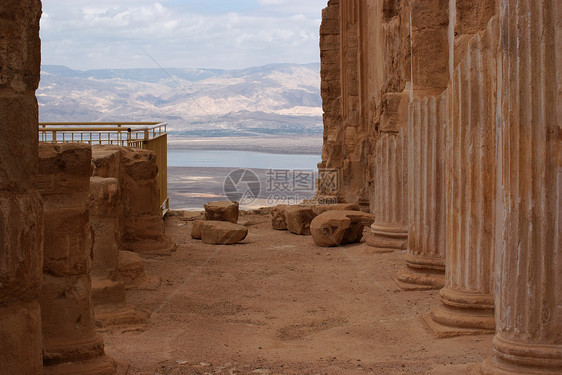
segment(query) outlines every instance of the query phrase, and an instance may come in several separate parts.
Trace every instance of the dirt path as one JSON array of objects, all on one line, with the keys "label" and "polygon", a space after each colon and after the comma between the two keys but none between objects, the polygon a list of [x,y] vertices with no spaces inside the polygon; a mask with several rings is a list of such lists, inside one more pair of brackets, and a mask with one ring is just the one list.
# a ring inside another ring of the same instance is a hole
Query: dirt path
[{"label": "dirt path", "polygon": [[272,231],[268,215],[247,215],[240,218],[249,224],[249,235],[242,245],[226,246],[207,245],[190,238],[191,223],[174,216],[167,219],[166,228],[179,247],[171,257],[145,257],[147,272],[161,276],[163,285],[156,291],[130,290],[127,295],[128,302],[151,314],[147,330],[130,332],[119,330],[104,333],[107,353],[121,363],[130,363],[128,374],[411,374],[423,374],[435,367],[447,369],[444,373],[456,374],[455,365],[480,361],[491,354],[491,335],[435,339],[420,318],[439,303],[438,291],[401,292],[391,278],[403,264],[401,253],[372,254],[364,244],[328,249],[315,246],[310,236],[296,236],[284,231]]}]

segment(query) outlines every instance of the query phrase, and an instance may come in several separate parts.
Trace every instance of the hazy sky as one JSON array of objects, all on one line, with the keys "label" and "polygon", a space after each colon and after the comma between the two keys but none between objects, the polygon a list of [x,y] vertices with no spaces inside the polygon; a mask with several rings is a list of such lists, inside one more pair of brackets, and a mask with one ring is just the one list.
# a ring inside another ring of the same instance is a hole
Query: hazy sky
[{"label": "hazy sky", "polygon": [[283,62],[306,63],[319,61],[318,37],[322,8],[326,6],[327,0],[162,0],[158,1],[142,0],[43,0],[43,15],[41,23],[42,53],[42,64],[63,65],[76,69],[158,67],[149,56],[165,67],[238,68]]}]

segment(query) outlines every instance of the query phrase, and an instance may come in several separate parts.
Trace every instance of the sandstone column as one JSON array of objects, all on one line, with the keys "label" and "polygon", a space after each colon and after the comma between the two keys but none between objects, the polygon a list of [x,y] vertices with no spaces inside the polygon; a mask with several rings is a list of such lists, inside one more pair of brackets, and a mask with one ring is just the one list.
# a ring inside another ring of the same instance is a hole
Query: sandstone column
[{"label": "sandstone column", "polygon": [[367,244],[373,247],[379,252],[399,250],[406,249],[408,232],[407,191],[407,141],[406,128],[402,128],[398,133],[384,133],[377,142],[375,148],[374,187],[374,196],[372,200],[372,212],[376,220],[371,226],[371,232],[367,240]]},{"label": "sandstone column", "polygon": [[160,208],[160,198],[159,189],[156,179],[158,171],[154,152],[140,149],[120,147],[121,162],[120,169],[121,175],[119,179],[123,210],[122,243],[123,249],[136,252],[161,255],[170,255],[176,246],[165,233],[165,228]]},{"label": "sandstone column", "polygon": [[466,55],[454,71],[450,87],[450,120],[447,137],[447,194],[447,219],[446,223],[447,239],[446,286],[440,291],[442,305],[432,312],[432,320],[459,333],[468,333],[467,329],[473,329],[472,333],[494,330],[494,316],[493,289],[496,159],[495,161],[497,62],[499,27],[496,16],[490,20],[486,29],[474,36],[468,44]]},{"label": "sandstone column", "polygon": [[318,196],[335,196],[342,199],[337,189],[340,182],[333,184],[329,177],[322,174],[330,170],[341,171],[343,166],[343,135],[341,111],[341,68],[339,0],[329,0],[327,6],[322,12],[322,23],[320,29],[321,80],[321,93],[322,99],[324,134],[322,156],[322,161],[318,166],[320,174],[318,184]]},{"label": "sandstone column", "polygon": [[123,282],[117,280],[118,276],[118,266],[120,235],[120,217],[122,203],[118,179],[114,178],[92,177],[90,181],[90,199],[89,210],[94,242],[93,246],[92,279],[92,299],[94,304],[95,320],[97,325],[105,326],[112,325],[125,325],[143,323],[144,320],[134,307],[125,304],[125,286]]},{"label": "sandstone column", "polygon": [[426,97],[422,99],[415,99],[410,105],[408,164],[408,183],[409,187],[408,202],[409,219],[408,252],[405,258],[407,269],[398,275],[398,284],[405,289],[424,289],[439,288],[444,285],[445,259],[445,130],[447,122],[447,101],[446,94],[435,97]]},{"label": "sandstone column", "polygon": [[42,229],[43,223],[41,199],[37,191],[37,146],[38,112],[35,94],[39,81],[40,61],[39,21],[41,13],[41,4],[39,0],[2,0],[0,6],[0,292],[0,372],[8,374],[42,374],[41,344],[41,320],[38,300],[42,274]]},{"label": "sandstone column", "polygon": [[360,50],[361,46],[360,35],[360,20],[362,4],[361,0],[346,0],[340,2],[340,26],[341,64],[341,107],[342,119],[341,128],[343,132],[343,167],[340,172],[342,184],[341,189],[344,202],[365,204],[362,195],[364,191],[363,186],[367,161],[364,157],[365,135],[361,130],[361,123],[360,119],[361,111],[360,82]]},{"label": "sandstone column", "polygon": [[442,219],[441,202],[437,200],[442,198],[441,177],[442,137],[443,115],[447,102],[439,96],[447,87],[448,43],[447,33],[448,21],[448,1],[438,0],[411,0],[410,26],[411,52],[411,99],[434,95],[432,99],[418,100],[410,104],[409,125],[408,197],[409,217],[408,252],[405,258],[406,270],[398,274],[397,283],[402,289],[424,289],[439,288],[443,286],[444,262],[444,250],[441,246],[441,227],[437,228]]},{"label": "sandstone column", "polygon": [[562,4],[557,0],[502,0],[501,5],[502,74],[501,97],[501,117],[498,129],[498,206],[499,212],[496,245],[496,335],[493,342],[495,356],[484,363],[484,374],[562,374],[562,129]]},{"label": "sandstone column", "polygon": [[114,374],[113,362],[104,355],[103,340],[95,333],[91,296],[90,274],[92,246],[88,207],[91,167],[91,146],[83,144],[39,144],[39,189],[44,201],[45,234],[44,249],[43,282],[40,299],[42,320],[44,362],[46,374]]}]

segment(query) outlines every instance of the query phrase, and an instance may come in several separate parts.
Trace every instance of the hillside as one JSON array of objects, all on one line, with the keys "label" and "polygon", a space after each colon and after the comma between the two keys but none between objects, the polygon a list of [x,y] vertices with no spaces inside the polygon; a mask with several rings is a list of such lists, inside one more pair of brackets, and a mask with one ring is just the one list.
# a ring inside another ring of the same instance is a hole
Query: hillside
[{"label": "hillside", "polygon": [[322,135],[322,116],[320,90],[319,64],[276,64],[239,70],[188,69],[125,69],[80,71],[61,66],[43,66],[40,85],[37,95],[40,111],[40,121],[168,121],[170,133],[180,136],[199,136],[305,135]]}]

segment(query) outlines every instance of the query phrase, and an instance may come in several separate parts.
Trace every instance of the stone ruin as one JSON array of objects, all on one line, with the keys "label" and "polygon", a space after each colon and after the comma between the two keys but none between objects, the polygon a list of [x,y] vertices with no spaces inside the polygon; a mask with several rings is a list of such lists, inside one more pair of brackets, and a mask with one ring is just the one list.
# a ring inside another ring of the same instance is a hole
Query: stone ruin
[{"label": "stone ruin", "polygon": [[[496,332],[489,359],[470,370],[475,374],[555,374],[562,373],[562,257],[561,253],[562,135],[562,4],[557,0],[330,0],[324,12],[321,31],[322,87],[325,132],[321,168],[339,171],[339,190],[333,191],[319,180],[319,196],[332,195],[373,215],[344,211],[368,227],[367,245],[380,251],[406,250],[404,269],[395,276],[403,290],[441,288],[441,302],[425,319],[439,338],[468,333]],[[39,0],[4,0],[0,5],[0,338],[1,373],[47,374],[114,374],[114,362],[104,354],[103,343],[95,331],[94,304],[135,316],[125,303],[123,289],[134,283],[143,268],[135,253],[168,254],[174,247],[164,233],[158,206],[149,202],[158,192],[152,181],[155,174],[151,154],[112,147],[99,149],[81,145],[37,145],[38,108],[35,96],[40,74]],[[312,208],[280,208],[274,214],[275,227],[301,233],[335,231],[342,234],[346,225]],[[316,216],[328,224],[311,225]]]},{"label": "stone ruin", "polygon": [[322,190],[326,184],[319,180],[319,196],[333,195],[341,202],[356,203],[375,215],[366,243],[379,251],[406,249],[404,269],[396,275],[396,282],[403,290],[440,288],[441,302],[425,319],[438,337],[496,331],[490,359],[473,373],[493,374],[562,374],[562,259],[560,238],[562,147],[562,2],[551,0],[330,0],[323,12],[320,47],[324,125],[324,145],[320,169],[339,170],[339,190]]},{"label": "stone ruin", "polygon": [[[7,0],[0,4],[0,359],[1,374],[115,374],[115,363],[104,354],[103,340],[96,332],[95,306],[112,306],[115,324],[141,322],[145,319],[125,304],[123,283],[146,282],[141,259],[121,250],[150,253],[169,253],[174,246],[164,233],[154,169],[154,155],[150,152],[120,148],[93,148],[79,144],[38,144],[38,108],[35,96],[40,74],[39,20],[41,15],[40,0]],[[100,153],[109,157],[98,157]]]}]

